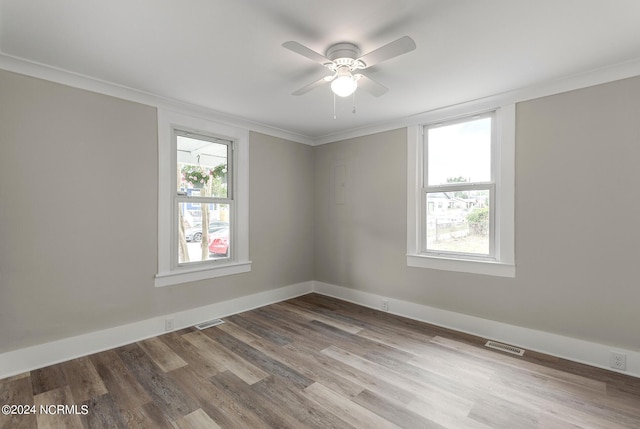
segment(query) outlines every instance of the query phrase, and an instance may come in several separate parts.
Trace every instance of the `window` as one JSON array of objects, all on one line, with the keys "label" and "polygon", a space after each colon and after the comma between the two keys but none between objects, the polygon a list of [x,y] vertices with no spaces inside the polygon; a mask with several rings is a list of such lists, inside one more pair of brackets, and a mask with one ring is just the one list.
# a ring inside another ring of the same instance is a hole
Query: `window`
[{"label": "window", "polygon": [[174,112],[158,110],[159,169],[158,260],[158,271],[155,282],[156,286],[165,286],[250,271],[250,262],[248,258],[248,134],[245,130]]},{"label": "window", "polygon": [[503,276],[515,276],[513,240],[514,168],[515,106],[506,107],[448,120],[443,118],[409,130],[408,152],[410,156],[408,182],[411,188],[408,194],[408,247],[407,264],[412,267],[431,268]]},{"label": "window", "polygon": [[176,150],[176,179],[177,187],[174,197],[174,205],[177,211],[175,230],[177,247],[174,256],[177,260],[177,265],[184,265],[230,258],[233,250],[231,233],[232,214],[234,210],[233,189],[233,164],[232,159],[233,141],[174,128],[173,133]]},{"label": "window", "polygon": [[494,173],[492,168],[493,150],[495,146],[494,112],[457,121],[426,126],[424,131],[425,159],[423,198],[425,202],[422,225],[424,233],[424,252],[436,255],[494,259],[494,227],[493,223],[495,184]]}]

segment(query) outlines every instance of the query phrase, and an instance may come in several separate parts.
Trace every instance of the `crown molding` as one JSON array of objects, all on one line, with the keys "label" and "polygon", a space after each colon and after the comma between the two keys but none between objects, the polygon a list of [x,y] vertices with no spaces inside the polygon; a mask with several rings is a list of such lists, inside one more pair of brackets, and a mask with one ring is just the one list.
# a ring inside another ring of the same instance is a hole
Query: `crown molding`
[{"label": "crown molding", "polygon": [[314,138],[313,142],[314,146],[355,138],[405,127],[420,125],[457,116],[462,112],[479,111],[562,93],[633,77],[640,76],[640,58],[637,59],[568,76],[544,82],[534,85],[484,97],[419,113],[392,121]]},{"label": "crown molding", "polygon": [[158,95],[73,72],[2,53],[0,53],[0,69],[73,87],[159,108],[180,112],[188,115],[245,129],[309,145],[315,145],[314,141],[310,137],[256,122],[237,116],[177,100],[162,97]]},{"label": "crown molding", "polygon": [[255,122],[248,119],[177,100],[166,98],[150,93],[43,64],[0,53],[0,68],[9,71],[123,99],[160,108],[177,111],[197,117],[234,126],[312,146],[317,146],[406,127],[419,125],[443,118],[455,116],[456,112],[478,110],[516,103],[606,83],[633,77],[640,76],[640,58],[625,62],[559,78],[534,85],[434,109],[385,122],[352,129],[342,132],[313,137]]}]

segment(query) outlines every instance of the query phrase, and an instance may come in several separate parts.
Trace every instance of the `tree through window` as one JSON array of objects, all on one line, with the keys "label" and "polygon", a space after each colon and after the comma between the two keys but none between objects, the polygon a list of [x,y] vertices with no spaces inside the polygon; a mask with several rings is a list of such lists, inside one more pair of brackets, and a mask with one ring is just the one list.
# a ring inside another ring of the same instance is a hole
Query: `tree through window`
[{"label": "tree through window", "polygon": [[232,154],[232,141],[176,129],[175,133],[177,153],[176,164],[177,187],[175,197],[177,213],[177,240],[178,264],[186,264],[228,258],[232,250],[230,221],[233,208],[233,187],[231,182]]}]

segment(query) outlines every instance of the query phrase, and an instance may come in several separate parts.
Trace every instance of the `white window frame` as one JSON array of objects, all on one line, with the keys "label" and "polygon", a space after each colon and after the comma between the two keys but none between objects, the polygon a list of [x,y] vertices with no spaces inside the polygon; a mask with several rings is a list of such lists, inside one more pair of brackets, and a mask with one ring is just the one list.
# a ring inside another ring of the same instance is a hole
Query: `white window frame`
[{"label": "white window frame", "polygon": [[[249,189],[249,132],[243,129],[178,112],[158,108],[158,190],[158,272],[155,277],[155,286],[160,287],[248,272],[252,269],[249,257],[249,236],[248,231]],[[229,258],[189,264],[178,264],[176,254],[178,233],[177,229],[176,180],[176,144],[175,129],[204,135],[216,136],[233,142],[232,171],[232,181],[233,209],[230,221],[230,231],[233,247]]]},{"label": "white window frame", "polygon": [[[508,277],[515,277],[514,216],[515,190],[515,105],[511,104],[496,108],[474,109],[462,107],[454,111],[449,110],[433,113],[426,117],[424,124],[408,127],[407,132],[407,153],[408,157],[407,180],[407,263],[409,267],[424,268]],[[492,185],[494,189],[494,196],[492,200],[492,248],[490,257],[478,257],[471,255],[442,252],[427,252],[424,232],[425,216],[425,187],[426,183],[425,146],[424,135],[425,125],[462,119],[486,113],[495,110],[495,143],[492,154]]]},{"label": "white window frame", "polygon": [[172,183],[177,183],[177,140],[178,136],[188,137],[214,143],[227,145],[227,153],[228,187],[226,197],[212,197],[180,195],[174,187],[172,210],[173,219],[171,223],[173,227],[179,224],[179,203],[185,203],[224,204],[229,206],[230,220],[230,238],[229,255],[223,259],[187,262],[180,263],[178,254],[179,240],[177,231],[172,231],[172,245],[171,266],[172,270],[183,267],[194,267],[198,264],[203,266],[215,264],[221,264],[233,259],[235,248],[234,242],[236,233],[234,213],[235,213],[235,174],[234,155],[236,142],[227,137],[190,129],[183,126],[171,125],[172,135]]}]

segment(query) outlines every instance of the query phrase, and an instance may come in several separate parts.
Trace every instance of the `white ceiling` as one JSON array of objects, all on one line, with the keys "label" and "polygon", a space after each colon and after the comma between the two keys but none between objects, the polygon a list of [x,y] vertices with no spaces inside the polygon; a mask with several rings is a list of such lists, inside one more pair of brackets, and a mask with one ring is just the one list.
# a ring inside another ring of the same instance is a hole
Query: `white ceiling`
[{"label": "white ceiling", "polygon": [[[262,124],[313,140],[383,123],[388,123],[445,106],[525,88],[640,59],[640,0],[211,0],[0,0],[0,52],[6,57],[18,58],[205,108],[257,124]],[[328,85],[301,96],[290,95],[293,91],[327,74],[325,68],[280,46],[291,39],[323,54],[332,43],[353,42],[365,53],[406,35],[416,40],[416,50],[368,69],[369,75],[390,89],[379,99],[359,89],[356,94],[357,112],[353,115],[351,98],[337,100],[337,119],[333,119],[333,97]]]}]

